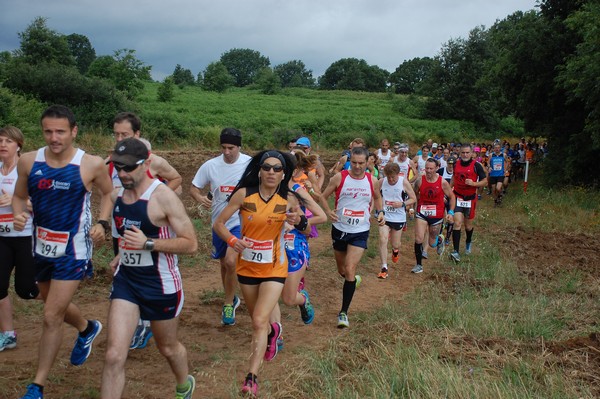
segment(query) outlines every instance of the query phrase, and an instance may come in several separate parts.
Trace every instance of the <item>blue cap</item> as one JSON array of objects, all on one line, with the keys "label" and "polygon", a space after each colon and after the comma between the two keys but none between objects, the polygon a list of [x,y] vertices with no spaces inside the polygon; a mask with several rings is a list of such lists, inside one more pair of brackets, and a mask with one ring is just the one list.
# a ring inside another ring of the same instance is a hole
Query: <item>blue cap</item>
[{"label": "blue cap", "polygon": [[311,145],[310,140],[306,137],[301,137],[296,141],[296,145],[302,146],[311,147]]}]

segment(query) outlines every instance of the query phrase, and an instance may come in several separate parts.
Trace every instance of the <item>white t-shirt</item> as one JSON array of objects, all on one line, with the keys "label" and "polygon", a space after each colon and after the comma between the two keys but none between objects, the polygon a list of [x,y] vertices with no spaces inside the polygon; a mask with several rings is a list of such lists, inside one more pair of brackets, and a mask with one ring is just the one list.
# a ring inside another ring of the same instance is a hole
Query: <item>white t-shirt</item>
[{"label": "white t-shirt", "polygon": [[[212,203],[212,216],[211,220],[213,224],[217,217],[227,205],[227,201],[233,190],[241,178],[251,158],[250,156],[240,153],[238,159],[232,164],[226,163],[222,155],[207,161],[199,168],[192,182],[195,187],[201,189],[209,185],[213,196]],[[239,217],[239,211],[236,211],[228,220],[225,224],[226,228],[230,229],[240,224]]]}]

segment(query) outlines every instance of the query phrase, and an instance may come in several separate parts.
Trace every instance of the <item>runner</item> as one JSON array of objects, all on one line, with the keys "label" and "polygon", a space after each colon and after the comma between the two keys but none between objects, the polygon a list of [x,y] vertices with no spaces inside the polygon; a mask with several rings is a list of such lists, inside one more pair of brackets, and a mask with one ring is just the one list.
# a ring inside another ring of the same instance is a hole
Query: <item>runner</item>
[{"label": "runner", "polygon": [[382,266],[378,278],[385,279],[388,277],[388,266],[387,262],[388,250],[388,240],[391,239],[392,247],[392,263],[398,263],[402,231],[406,223],[406,207],[410,206],[416,202],[416,198],[411,184],[404,176],[400,176],[400,169],[398,164],[394,162],[389,162],[384,169],[385,178],[376,182],[375,191],[381,192],[386,221],[384,225],[379,227],[379,248],[380,258]]},{"label": "runner", "polygon": [[[423,246],[426,232],[428,229],[429,243],[430,248],[436,248],[438,255],[442,256],[444,249],[444,237],[441,233],[441,228],[443,225],[445,209],[444,200],[444,195],[450,199],[450,204],[454,204],[455,198],[449,183],[437,174],[438,166],[438,161],[430,157],[426,163],[426,174],[417,180],[415,184],[415,190],[418,199],[415,229],[415,240],[414,249],[416,260],[416,266],[410,271],[413,273],[422,273]],[[453,223],[454,207],[455,206],[451,205],[447,217],[449,223]]]},{"label": "runner", "polygon": [[137,319],[151,320],[151,326],[159,352],[166,358],[176,379],[176,399],[191,399],[195,386],[195,380],[188,372],[187,351],[177,338],[178,316],[183,306],[184,296],[176,253],[195,253],[198,245],[193,225],[177,195],[158,180],[149,177],[148,150],[144,143],[133,137],[118,142],[110,159],[117,171],[123,187],[113,193],[113,222],[119,234],[119,253],[110,264],[114,274],[108,318],[108,335],[104,369],[102,375],[101,397],[105,399],[122,397],[125,384],[125,365],[130,343],[137,327]]},{"label": "runner", "polygon": [[8,294],[12,271],[15,270],[14,287],[16,294],[21,298],[27,300],[38,298],[39,292],[35,279],[35,266],[32,254],[32,228],[30,218],[22,232],[15,231],[13,224],[14,217],[11,202],[18,176],[17,164],[24,141],[24,136],[19,128],[7,126],[0,130],[0,258],[3,262],[0,262],[0,352],[6,349],[14,349],[17,344],[17,337],[13,322],[13,308],[10,296]]},{"label": "runner", "polygon": [[380,148],[376,151],[376,155],[379,160],[379,175],[383,178],[383,171],[387,163],[392,159],[394,155],[390,149],[390,144],[388,139],[383,139],[380,144]]},{"label": "runner", "polygon": [[[370,173],[373,177],[376,182],[380,177],[379,160],[376,154],[377,153],[374,153],[370,152],[368,158],[366,172]],[[383,173],[381,173],[381,177],[383,177]]]},{"label": "runner", "polygon": [[423,176],[425,173],[425,165],[428,158],[429,160],[429,153],[430,149],[428,145],[426,144],[421,147],[421,149],[420,154],[414,157],[413,162],[417,167],[418,173],[419,176]]},{"label": "runner", "polygon": [[337,162],[330,170],[330,173],[334,174],[339,172],[343,170],[349,170],[351,167],[351,161],[350,161],[352,149],[356,147],[366,147],[365,141],[361,138],[355,138],[350,144],[349,151],[345,151],[341,158]]},{"label": "runner", "polygon": [[404,143],[400,143],[398,147],[398,156],[392,161],[399,165],[400,170],[399,175],[409,180],[409,182],[413,183],[418,175],[418,170],[416,165],[414,161],[408,157],[409,152],[409,148],[408,144]]},{"label": "runner", "polygon": [[[269,323],[270,317],[281,295],[288,272],[288,261],[285,253],[284,232],[284,223],[289,223],[301,232],[308,231],[309,220],[299,212],[299,205],[295,196],[289,192],[288,184],[294,169],[291,155],[274,150],[259,152],[252,158],[228,203],[215,221],[213,228],[220,238],[238,253],[236,270],[241,290],[252,321],[252,339],[248,373],[242,387],[242,393],[256,396],[258,392],[257,374],[263,358],[270,362],[277,354],[277,340],[281,335],[281,325],[277,322]],[[240,215],[242,239],[238,239],[226,226],[227,220],[238,211]]]},{"label": "runner", "polygon": [[[78,131],[74,115],[68,108],[60,105],[52,105],[44,111],[41,118],[42,131],[47,146],[23,155],[18,162],[18,177],[12,202],[15,230],[23,231],[31,216],[27,209],[27,200],[31,199],[33,219],[33,245],[39,291],[44,301],[43,326],[40,344],[37,373],[24,398],[42,398],[44,386],[61,344],[63,322],[67,322],[79,331],[70,359],[72,365],[82,365],[90,355],[93,342],[103,328],[99,321],[85,319],[77,307],[71,302],[80,282],[84,278],[92,253],[92,241],[102,241],[109,228],[108,219],[111,212],[110,196],[112,189],[111,181],[105,171],[102,158],[87,154],[73,145]],[[92,185],[99,188],[102,195],[98,223],[92,225],[90,198]]]},{"label": "runner", "polygon": [[468,144],[464,144],[461,148],[460,159],[455,163],[453,179],[451,185],[456,198],[454,224],[454,229],[452,233],[453,245],[454,249],[450,256],[456,263],[460,262],[459,248],[460,244],[461,229],[464,221],[466,234],[466,246],[465,253],[470,254],[472,249],[471,247],[473,231],[473,221],[475,217],[477,201],[477,188],[487,186],[486,175],[483,166],[472,159],[472,147]]},{"label": "runner", "polygon": [[[450,184],[454,173],[454,166],[456,161],[454,157],[449,157],[446,163],[446,167],[442,167],[436,172]],[[450,237],[452,233],[454,227],[454,223],[447,222],[446,225],[445,241],[444,243],[447,247],[450,243]],[[450,209],[450,199],[445,196],[445,207],[447,213]]]},{"label": "runner", "polygon": [[[146,143],[150,155],[148,163],[149,167],[148,172],[150,178],[156,177],[165,183],[180,196],[182,191],[181,186],[182,178],[175,168],[171,166],[167,160],[155,154],[151,153],[151,144],[146,140],[141,138],[141,120],[134,113],[128,112],[123,112],[116,115],[113,121],[113,132],[116,143],[126,138],[136,138]],[[130,349],[141,349],[145,348],[153,333],[150,327],[150,321],[140,319],[136,330],[131,342]],[[121,188],[121,183],[117,172],[113,166],[112,162],[108,162],[108,172],[111,177],[114,188]],[[114,225],[111,230],[113,239],[113,250],[115,255],[119,255],[118,242],[118,234]]]},{"label": "runner", "polygon": [[[384,214],[380,192],[375,190],[371,175],[366,173],[368,150],[362,147],[354,147],[351,154],[351,168],[335,175],[331,179],[321,198],[321,205],[333,222],[332,231],[333,246],[338,272],[344,279],[342,295],[342,306],[338,316],[338,328],[349,327],[348,312],[356,287],[361,281],[360,276],[356,275],[356,268],[359,263],[366,248],[369,234],[371,202],[374,201],[378,222],[380,226],[385,224]],[[335,209],[331,211],[326,199],[335,192]]]},{"label": "runner", "polygon": [[509,163],[508,158],[501,150],[501,143],[496,142],[493,148],[493,152],[490,158],[488,167],[489,183],[492,188],[492,192],[494,200],[494,204],[496,207],[501,205],[503,193],[503,183],[505,178],[506,166]]},{"label": "runner", "polygon": [[[224,128],[220,135],[221,155],[206,162],[199,168],[192,182],[190,194],[203,208],[212,209],[211,220],[214,227],[215,221],[227,204],[228,199],[239,181],[251,158],[247,155],[240,152],[242,143],[242,135],[239,130],[232,128]],[[224,303],[221,315],[221,323],[226,326],[235,324],[236,310],[240,304],[240,299],[235,293],[237,289],[236,268],[237,252],[222,240],[213,228],[212,235],[212,259],[219,259],[220,265],[221,278],[225,294]],[[235,212],[226,222],[227,229],[238,238],[240,238],[240,226],[239,213]],[[206,196],[201,194],[200,190],[208,185],[211,189]]]},{"label": "runner", "polygon": [[[325,169],[323,165],[318,156],[315,163],[312,168],[306,171],[309,175],[314,176],[317,182],[317,186],[313,187],[320,192],[324,183],[325,177]],[[312,150],[310,140],[306,137],[301,137],[297,140],[295,148],[303,151],[306,155],[310,155]]]}]

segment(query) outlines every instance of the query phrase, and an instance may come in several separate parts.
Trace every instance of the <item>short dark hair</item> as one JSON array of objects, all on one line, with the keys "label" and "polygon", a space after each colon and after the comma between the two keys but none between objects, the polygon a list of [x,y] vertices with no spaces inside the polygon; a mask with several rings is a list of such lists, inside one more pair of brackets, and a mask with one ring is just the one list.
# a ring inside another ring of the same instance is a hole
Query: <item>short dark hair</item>
[{"label": "short dark hair", "polygon": [[66,119],[69,121],[70,128],[73,129],[77,124],[74,113],[67,107],[62,105],[55,104],[50,106],[43,112],[41,117],[40,122],[45,118]]},{"label": "short dark hair", "polygon": [[368,149],[364,147],[354,147],[351,152],[351,156],[354,155],[364,155],[366,160],[368,159],[369,153]]},{"label": "short dark hair", "polygon": [[114,119],[113,121],[113,125],[117,123],[122,123],[120,122],[128,121],[131,125],[133,131],[136,132],[141,130],[141,121],[139,117],[133,113],[131,112],[122,112],[118,114],[117,114]]}]

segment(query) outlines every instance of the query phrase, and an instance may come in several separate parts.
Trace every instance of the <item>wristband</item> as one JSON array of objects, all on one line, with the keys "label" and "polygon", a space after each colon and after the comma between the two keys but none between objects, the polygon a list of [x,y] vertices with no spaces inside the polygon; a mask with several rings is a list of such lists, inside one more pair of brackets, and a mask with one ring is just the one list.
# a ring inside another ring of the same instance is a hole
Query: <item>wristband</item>
[{"label": "wristband", "polygon": [[235,235],[231,235],[226,242],[227,242],[228,245],[233,248],[235,244],[238,240],[238,239]]},{"label": "wristband", "polygon": [[454,216],[454,210],[449,210],[448,213],[448,215]]},{"label": "wristband", "polygon": [[385,215],[385,211],[383,210],[375,210],[375,217],[376,217],[380,216],[378,215],[381,214]]},{"label": "wristband", "polygon": [[301,214],[299,223],[295,224],[294,226],[297,230],[301,231],[305,231],[307,229],[308,225],[308,220],[306,216]]},{"label": "wristband", "polygon": [[100,224],[103,228],[105,232],[108,232],[110,229],[110,225],[108,221],[104,220],[99,220],[98,219],[97,224]]}]

